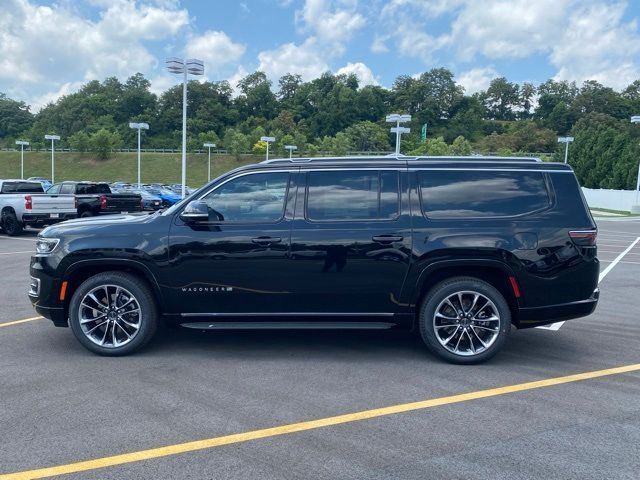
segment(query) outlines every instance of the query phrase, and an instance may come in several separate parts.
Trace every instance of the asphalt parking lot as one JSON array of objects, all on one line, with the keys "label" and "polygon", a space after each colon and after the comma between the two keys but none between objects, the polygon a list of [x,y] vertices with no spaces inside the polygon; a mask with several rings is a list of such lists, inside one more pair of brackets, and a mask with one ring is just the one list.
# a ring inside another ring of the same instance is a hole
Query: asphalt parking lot
[{"label": "asphalt parking lot", "polygon": [[412,479],[638,478],[640,467],[640,323],[637,302],[640,295],[640,219],[599,220],[599,257],[602,261],[601,300],[594,315],[547,329],[514,331],[504,351],[486,365],[451,366],[430,355],[415,336],[406,333],[214,332],[204,334],[180,329],[163,334],[139,355],[122,358],[100,358],[83,349],[68,329],[54,328],[47,320],[37,319],[26,296],[29,258],[36,233],[13,239],[0,234],[0,478],[133,479],[141,478],[238,479],[326,478],[355,479],[393,478]]}]

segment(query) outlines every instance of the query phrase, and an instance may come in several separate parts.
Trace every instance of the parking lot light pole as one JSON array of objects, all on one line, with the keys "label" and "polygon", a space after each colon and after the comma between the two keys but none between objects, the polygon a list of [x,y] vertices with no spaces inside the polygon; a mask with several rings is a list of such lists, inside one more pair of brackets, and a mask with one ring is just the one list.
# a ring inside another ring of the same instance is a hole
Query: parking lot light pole
[{"label": "parking lot light pole", "polygon": [[197,59],[188,59],[184,60],[179,58],[171,57],[166,60],[166,66],[169,72],[183,75],[183,99],[182,132],[182,185],[181,194],[184,199],[186,195],[186,134],[187,128],[186,124],[187,114],[187,84],[188,74],[195,75],[204,75],[204,65],[202,61]]},{"label": "parking lot light pole", "polygon": [[211,179],[211,148],[215,148],[217,144],[211,143],[204,143],[203,146],[207,148],[208,148],[208,183]]},{"label": "parking lot light pole", "polygon": [[272,137],[264,136],[260,138],[260,140],[266,142],[267,145],[266,150],[266,160],[270,159],[269,158],[269,144],[276,141],[275,137]]},{"label": "parking lot light pole", "polygon": [[574,141],[574,137],[558,137],[558,143],[563,143],[565,144],[565,148],[564,163],[567,164],[568,162],[568,154],[569,144],[573,142]]},{"label": "parking lot light pole", "polygon": [[391,128],[390,131],[396,134],[396,139],[395,154],[400,156],[400,149],[401,135],[406,133],[410,133],[410,128],[402,127],[399,125],[402,123],[406,123],[411,121],[411,115],[391,114],[386,117],[386,123],[395,123],[396,127]]},{"label": "parking lot light pole", "polygon": [[138,133],[137,134],[137,177],[138,189],[142,188],[141,187],[141,130],[143,129],[148,130],[150,126],[146,123],[140,123],[130,122],[129,127],[133,129],[137,129]]},{"label": "parking lot light pole", "polygon": [[289,159],[293,158],[292,157],[292,152],[296,150],[297,150],[298,147],[295,145],[285,145],[285,147],[284,148],[289,151]]},{"label": "parking lot light pole", "polygon": [[[639,200],[640,192],[640,163],[639,161],[635,196],[635,204],[631,208],[631,213],[640,214],[640,198]],[[636,115],[631,117],[631,123],[636,124],[640,124],[640,115]]]},{"label": "parking lot light pole", "polygon": [[45,135],[45,139],[47,140],[51,140],[51,181],[53,185],[55,182],[55,146],[54,142],[59,141],[61,137],[57,135]]},{"label": "parking lot light pole", "polygon": [[21,179],[24,179],[24,145],[28,146],[30,142],[26,141],[23,141],[19,140],[15,142],[16,145],[20,145],[21,147]]}]

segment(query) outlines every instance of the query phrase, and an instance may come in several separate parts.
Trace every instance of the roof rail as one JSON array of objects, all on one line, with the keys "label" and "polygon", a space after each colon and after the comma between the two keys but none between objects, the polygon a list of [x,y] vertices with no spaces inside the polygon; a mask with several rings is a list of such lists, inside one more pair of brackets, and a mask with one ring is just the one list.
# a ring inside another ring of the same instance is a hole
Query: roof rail
[{"label": "roof rail", "polygon": [[376,155],[372,156],[336,157],[315,157],[285,158],[278,158],[262,161],[261,164],[284,163],[308,163],[318,161],[362,161],[395,159],[409,161],[455,161],[478,162],[498,162],[502,161],[509,162],[517,162],[532,163],[543,162],[539,157],[493,156],[474,155],[470,156],[406,156],[402,154],[390,154],[385,156]]}]

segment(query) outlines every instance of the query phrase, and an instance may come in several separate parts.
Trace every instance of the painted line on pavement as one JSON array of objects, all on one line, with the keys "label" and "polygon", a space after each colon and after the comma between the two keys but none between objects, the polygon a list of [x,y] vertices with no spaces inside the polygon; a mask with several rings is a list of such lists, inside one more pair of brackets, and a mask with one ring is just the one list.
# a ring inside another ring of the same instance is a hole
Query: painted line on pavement
[{"label": "painted line on pavement", "polygon": [[608,369],[592,371],[466,393],[420,401],[389,406],[285,425],[176,444],[72,463],[38,469],[5,474],[0,474],[0,480],[19,480],[43,478],[87,471],[159,458],[235,444],[343,424],[458,403],[560,385],[608,376],[640,371],[640,364],[633,364]]},{"label": "painted line on pavement", "polygon": [[0,323],[0,328],[2,327],[6,327],[20,324],[34,321],[44,319],[44,317],[40,316],[36,316],[38,317],[33,317],[25,319],[13,321],[2,323]]},{"label": "painted line on pavement", "polygon": [[24,251],[6,252],[1,252],[0,255],[10,255],[15,254],[30,253],[34,253],[33,249],[28,251]]}]

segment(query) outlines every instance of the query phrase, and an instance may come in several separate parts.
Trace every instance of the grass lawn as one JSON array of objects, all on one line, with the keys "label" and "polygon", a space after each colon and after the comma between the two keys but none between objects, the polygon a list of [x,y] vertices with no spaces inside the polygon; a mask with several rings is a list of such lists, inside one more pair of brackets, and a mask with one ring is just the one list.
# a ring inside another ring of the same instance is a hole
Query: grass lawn
[{"label": "grass lawn", "polygon": [[[55,156],[55,181],[69,180],[114,181],[137,182],[137,153],[114,153],[111,159],[105,161],[97,160],[91,153],[65,152],[57,152]],[[179,153],[141,153],[141,179],[143,183],[181,183],[181,157]],[[51,179],[51,152],[29,152],[24,154],[25,165],[24,170],[25,177],[40,176]],[[207,166],[208,158],[206,153],[198,154],[187,155],[187,185],[197,188],[207,181]],[[211,172],[212,178],[241,165],[263,161],[263,156],[245,155],[238,160],[228,155],[211,155]],[[16,152],[0,152],[0,178],[20,178],[20,151]]]}]

